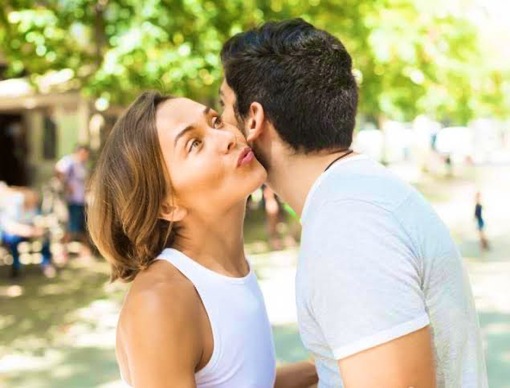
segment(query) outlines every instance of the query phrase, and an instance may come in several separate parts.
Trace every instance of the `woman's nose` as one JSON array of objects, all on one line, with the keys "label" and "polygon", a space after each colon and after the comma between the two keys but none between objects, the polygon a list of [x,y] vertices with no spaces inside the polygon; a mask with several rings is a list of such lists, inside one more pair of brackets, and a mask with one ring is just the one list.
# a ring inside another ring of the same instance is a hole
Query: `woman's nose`
[{"label": "woman's nose", "polygon": [[222,132],[223,140],[222,147],[224,150],[226,154],[236,148],[237,144],[237,139],[236,135],[233,131],[227,130],[223,131]]}]

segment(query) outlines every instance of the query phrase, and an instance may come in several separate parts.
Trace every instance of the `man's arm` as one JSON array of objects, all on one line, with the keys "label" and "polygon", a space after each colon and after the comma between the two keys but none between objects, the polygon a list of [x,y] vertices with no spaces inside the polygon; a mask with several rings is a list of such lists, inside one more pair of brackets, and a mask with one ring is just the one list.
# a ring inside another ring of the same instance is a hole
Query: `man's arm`
[{"label": "man's arm", "polygon": [[339,361],[340,373],[347,388],[379,387],[384,388],[427,388],[435,386],[434,378],[433,345],[429,329],[430,319],[427,312],[424,291],[422,287],[422,259],[416,255],[417,248],[393,212],[375,204],[354,200],[343,200],[323,205],[321,216],[310,228],[315,237],[314,247],[313,290],[309,302],[313,309],[314,316],[335,359]]},{"label": "man's arm", "polygon": [[303,361],[282,366],[277,369],[275,385],[274,388],[309,388],[318,382],[318,378],[315,366],[313,361]]},{"label": "man's arm", "polygon": [[436,388],[434,358],[433,354],[432,339],[429,326],[389,342],[361,352],[337,361],[345,388],[362,388],[367,387],[390,388]]}]

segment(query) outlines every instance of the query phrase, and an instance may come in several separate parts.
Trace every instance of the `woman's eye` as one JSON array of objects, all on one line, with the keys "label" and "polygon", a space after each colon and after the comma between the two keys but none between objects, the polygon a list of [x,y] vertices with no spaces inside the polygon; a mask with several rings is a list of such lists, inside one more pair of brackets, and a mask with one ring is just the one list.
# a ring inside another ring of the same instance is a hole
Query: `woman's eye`
[{"label": "woman's eye", "polygon": [[189,149],[190,153],[193,149],[198,147],[201,143],[201,141],[197,139],[196,139],[192,141],[190,145]]},{"label": "woman's eye", "polygon": [[221,128],[223,126],[223,122],[221,116],[215,116],[213,119],[213,127],[216,128]]}]

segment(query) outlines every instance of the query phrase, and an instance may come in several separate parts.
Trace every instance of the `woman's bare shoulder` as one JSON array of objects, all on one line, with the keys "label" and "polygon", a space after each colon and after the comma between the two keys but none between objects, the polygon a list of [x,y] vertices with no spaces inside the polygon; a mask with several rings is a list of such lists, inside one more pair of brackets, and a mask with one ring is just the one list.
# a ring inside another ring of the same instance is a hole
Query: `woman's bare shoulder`
[{"label": "woman's bare shoulder", "polygon": [[199,326],[189,323],[201,321],[201,302],[197,292],[192,283],[173,266],[165,262],[155,262],[148,269],[138,274],[129,290],[122,308],[117,329],[117,357],[124,377],[130,382],[156,373],[160,376],[165,375],[168,379],[181,373],[192,376],[203,352],[203,338]]},{"label": "woman's bare shoulder", "polygon": [[152,264],[149,268],[138,274],[126,296],[121,312],[118,326],[120,331],[136,330],[139,324],[151,323],[151,327],[162,325],[167,326],[176,320],[196,319],[196,315],[200,313],[201,302],[196,290],[190,280],[169,263],[159,261]]}]

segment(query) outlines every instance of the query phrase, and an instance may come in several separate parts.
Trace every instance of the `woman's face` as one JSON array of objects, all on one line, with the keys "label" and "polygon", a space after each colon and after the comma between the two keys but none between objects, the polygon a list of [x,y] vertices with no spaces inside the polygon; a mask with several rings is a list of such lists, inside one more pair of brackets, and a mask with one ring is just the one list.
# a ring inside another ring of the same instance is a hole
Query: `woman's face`
[{"label": "woman's face", "polygon": [[156,117],[156,124],[159,142],[170,177],[172,186],[171,194],[176,204],[189,211],[206,212],[226,210],[233,205],[246,199],[248,195],[260,186],[266,180],[266,172],[248,147],[245,138],[235,126],[224,123],[215,111],[201,104],[185,98],[177,98],[165,101],[158,106]]}]

